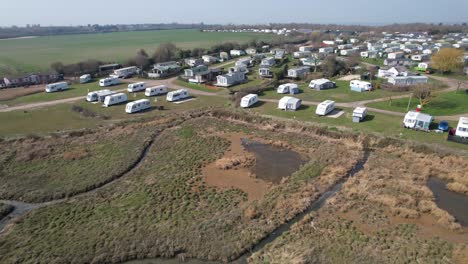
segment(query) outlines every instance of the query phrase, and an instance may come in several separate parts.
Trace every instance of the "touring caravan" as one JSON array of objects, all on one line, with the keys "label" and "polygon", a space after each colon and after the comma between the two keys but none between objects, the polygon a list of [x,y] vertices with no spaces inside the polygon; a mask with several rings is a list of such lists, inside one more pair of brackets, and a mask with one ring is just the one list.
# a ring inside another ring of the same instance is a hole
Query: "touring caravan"
[{"label": "touring caravan", "polygon": [[334,110],[335,108],[335,102],[330,100],[326,100],[318,105],[316,109],[316,114],[320,116],[324,116],[328,114]]},{"label": "touring caravan", "polygon": [[457,136],[465,138],[468,138],[468,117],[460,117],[455,134]]},{"label": "touring caravan", "polygon": [[146,88],[146,83],[144,82],[137,82],[139,83],[135,83],[129,84],[127,90],[131,93],[145,90]]},{"label": "touring caravan", "polygon": [[65,90],[69,88],[67,82],[57,82],[59,83],[54,83],[46,85],[45,91],[48,93],[52,92],[56,92]]},{"label": "touring caravan", "polygon": [[427,114],[415,111],[410,111],[405,115],[404,119],[403,124],[405,128],[407,128],[419,130],[423,130],[428,131],[430,125],[433,120],[433,117]]},{"label": "touring caravan", "polygon": [[110,77],[108,78],[102,79],[99,81],[99,85],[102,87],[106,87],[114,85],[120,84],[120,82],[119,78],[115,77]]},{"label": "touring caravan", "polygon": [[91,81],[92,78],[90,74],[87,74],[80,76],[80,83],[83,84],[88,82]]},{"label": "touring caravan", "polygon": [[116,93],[110,90],[106,89],[105,90],[101,90],[90,92],[87,94],[86,101],[90,102],[101,101],[98,99],[102,98],[102,102],[104,100],[105,96],[112,95],[110,94]]},{"label": "touring caravan", "polygon": [[124,93],[119,93],[111,95],[105,97],[103,106],[105,107],[109,107],[109,106],[118,104],[123,103],[127,101],[127,95]]},{"label": "touring caravan", "polygon": [[354,80],[350,82],[350,88],[352,91],[361,92],[369,91],[373,90],[372,84],[369,82],[362,81],[358,80]]},{"label": "touring caravan", "polygon": [[286,83],[288,84],[283,84],[278,87],[277,89],[277,93],[280,94],[287,94],[285,93],[294,94],[298,94],[299,92],[299,88],[297,84],[293,83]]},{"label": "touring caravan", "polygon": [[151,107],[150,102],[148,99],[141,99],[136,101],[128,103],[126,106],[126,110],[125,108],[126,113],[134,113],[142,111],[150,108]]},{"label": "touring caravan", "polygon": [[278,109],[284,110],[289,111],[287,110],[296,111],[300,107],[302,102],[300,99],[288,96],[285,96],[279,100],[278,107]]},{"label": "touring caravan", "polygon": [[241,99],[240,105],[242,108],[246,108],[250,107],[256,103],[258,102],[258,95],[254,94],[249,94],[245,96]]},{"label": "touring caravan", "polygon": [[165,85],[162,85],[158,86],[146,88],[145,92],[145,96],[149,97],[152,96],[156,96],[166,94],[168,91],[168,87]]},{"label": "touring caravan", "polygon": [[356,107],[353,112],[352,119],[352,120],[354,123],[358,123],[364,120],[364,119],[367,115],[367,108],[363,107]]},{"label": "touring caravan", "polygon": [[181,89],[179,90],[173,91],[168,93],[166,97],[166,100],[170,102],[178,101],[181,100],[185,99],[189,97],[189,94],[187,90],[185,89]]}]

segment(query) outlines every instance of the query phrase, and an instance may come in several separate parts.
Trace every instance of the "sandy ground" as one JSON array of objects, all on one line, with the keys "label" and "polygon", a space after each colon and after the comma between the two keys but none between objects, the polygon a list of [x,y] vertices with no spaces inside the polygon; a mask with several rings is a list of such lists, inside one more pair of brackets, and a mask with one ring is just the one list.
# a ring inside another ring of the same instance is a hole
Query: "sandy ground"
[{"label": "sandy ground", "polygon": [[348,75],[344,76],[338,79],[338,80],[345,81],[358,80],[360,79],[360,75]]},{"label": "sandy ground", "polygon": [[[220,169],[218,165],[218,161],[209,164],[202,168],[202,170],[206,183],[210,186],[222,189],[226,189],[237,188],[247,193],[249,200],[259,200],[266,194],[271,184],[255,177],[255,175],[251,172],[250,167],[247,167],[240,165],[230,169]],[[243,133],[226,133],[219,136],[226,139],[231,142],[231,146],[221,159],[242,157],[251,154],[246,151],[242,145],[241,138],[251,138]]]}]

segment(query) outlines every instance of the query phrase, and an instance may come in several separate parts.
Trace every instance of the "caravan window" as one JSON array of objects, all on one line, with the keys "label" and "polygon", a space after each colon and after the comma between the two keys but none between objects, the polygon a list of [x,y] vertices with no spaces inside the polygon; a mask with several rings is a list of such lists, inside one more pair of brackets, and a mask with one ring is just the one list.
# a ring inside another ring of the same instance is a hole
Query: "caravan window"
[{"label": "caravan window", "polygon": [[461,127],[460,126],[458,130],[462,132],[468,132],[468,128]]}]

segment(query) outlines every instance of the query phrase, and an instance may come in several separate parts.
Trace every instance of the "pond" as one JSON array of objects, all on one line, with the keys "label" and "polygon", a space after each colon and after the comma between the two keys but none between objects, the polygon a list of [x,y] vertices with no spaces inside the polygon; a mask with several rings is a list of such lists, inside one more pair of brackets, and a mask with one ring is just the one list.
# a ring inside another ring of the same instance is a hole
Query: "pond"
[{"label": "pond", "polygon": [[446,211],[453,216],[463,226],[468,226],[468,196],[463,194],[458,193],[448,190],[445,182],[440,179],[436,177],[432,177],[428,179],[427,185],[433,193],[435,197],[438,207]]},{"label": "pond", "polygon": [[256,177],[265,181],[277,184],[281,182],[282,179],[291,175],[300,169],[299,168],[307,162],[302,158],[300,154],[291,150],[279,148],[272,145],[260,143],[258,142],[245,139],[242,139],[242,143],[245,149],[255,155],[256,162],[251,170],[256,176]]}]

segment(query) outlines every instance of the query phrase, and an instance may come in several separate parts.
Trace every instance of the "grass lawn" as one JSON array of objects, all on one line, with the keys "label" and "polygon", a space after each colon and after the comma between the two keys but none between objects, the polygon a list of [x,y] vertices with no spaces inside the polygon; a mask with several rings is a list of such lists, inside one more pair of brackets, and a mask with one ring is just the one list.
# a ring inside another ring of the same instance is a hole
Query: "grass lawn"
[{"label": "grass lawn", "polygon": [[430,75],[432,75],[442,77],[450,78],[460,80],[468,81],[468,75],[467,75],[460,73],[454,73],[444,74],[437,72],[434,73]]},{"label": "grass lawn", "polygon": [[200,84],[190,83],[184,81],[178,80],[176,80],[175,79],[174,84],[189,88],[191,89],[198,90],[206,92],[215,93],[225,90],[225,89],[219,87],[213,86],[209,86],[204,84]]},{"label": "grass lawn", "polygon": [[[42,108],[23,111],[16,111],[0,113],[0,136],[8,137],[33,133],[38,134],[42,134],[62,130],[72,130],[84,128],[92,128],[100,125],[112,123],[121,120],[143,117],[162,115],[171,111],[182,111],[211,106],[222,106],[228,103],[225,98],[197,96],[195,100],[179,104],[171,103],[166,101],[165,96],[151,97],[151,104],[154,106],[163,106],[165,110],[162,111],[154,109],[140,113],[130,114],[125,113],[125,104],[113,106],[105,108],[99,103],[90,103],[81,101]],[[73,105],[79,106],[99,115],[97,118],[90,117],[86,117],[79,113],[72,110]],[[144,92],[129,95],[129,101],[145,98]]]},{"label": "grass lawn", "polygon": [[[447,141],[447,133],[442,134],[421,132],[406,129],[401,127],[402,117],[400,117],[370,112],[364,122],[356,123],[352,123],[352,113],[353,109],[344,108],[345,114],[338,118],[320,117],[315,114],[316,106],[301,106],[301,109],[297,111],[285,111],[277,109],[277,104],[260,102],[257,106],[245,111],[251,111],[266,115],[283,118],[316,123],[321,123],[331,127],[346,127],[351,129],[356,132],[378,133],[387,136],[395,137],[403,139],[413,140],[425,143],[435,143],[450,147],[468,150],[468,145],[465,145]],[[456,122],[449,122],[451,127],[456,126]]]},{"label": "grass lawn", "polygon": [[[323,90],[317,91],[308,87],[308,83],[302,82],[298,83],[300,88],[300,93],[293,96],[301,99],[305,101],[323,101],[328,99],[333,100],[337,102],[349,102],[367,100],[392,96],[396,96],[404,93],[386,91],[380,89],[369,92],[364,92],[362,93],[351,91],[349,87],[349,81],[336,81],[337,85],[337,88]],[[272,99],[279,99],[286,95],[281,94],[277,94],[276,89],[264,93],[263,98]]]},{"label": "grass lawn", "polygon": [[115,90],[119,90],[127,88],[128,83],[123,83],[119,85],[108,87],[100,87],[98,80],[89,83],[83,84],[73,84],[69,86],[69,89],[61,92],[46,93],[45,91],[40,93],[33,94],[20,97],[12,100],[4,101],[0,101],[0,104],[4,104],[10,106],[39,102],[42,102],[56,100],[69,98],[82,96],[86,96],[88,92],[105,89]]},{"label": "grass lawn", "polygon": [[[463,92],[459,92],[451,91],[453,92],[441,93],[437,94],[435,98],[423,109],[423,112],[433,115],[440,116],[452,115],[468,113],[468,94]],[[409,97],[404,99],[399,99],[388,101],[373,103],[368,104],[368,106],[376,108],[400,112],[406,112],[408,107]],[[410,105],[409,109],[415,109],[419,103],[418,99],[413,98]]]},{"label": "grass lawn", "polygon": [[363,62],[379,66],[384,66],[384,60],[386,59],[380,58],[360,58],[362,62]]},{"label": "grass lawn", "polygon": [[48,36],[26,39],[5,40],[0,42],[0,75],[5,72],[5,68],[12,68],[22,72],[45,70],[54,62],[60,61],[64,63],[74,63],[89,59],[96,59],[108,62],[123,62],[127,59],[135,55],[137,50],[142,48],[151,54],[157,48],[159,44],[166,42],[171,42],[184,49],[201,47],[207,48],[219,43],[226,42],[237,42],[244,43],[252,39],[265,40],[275,39],[274,35],[251,33],[230,33],[222,32],[204,33],[197,30],[161,30],[159,31],[146,31],[75,35]]}]

